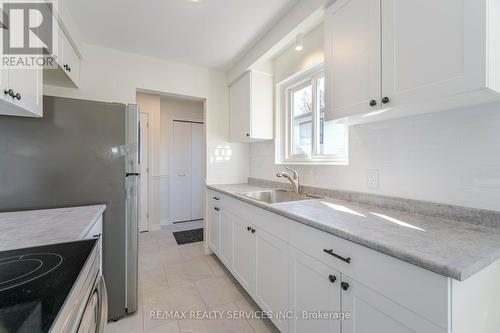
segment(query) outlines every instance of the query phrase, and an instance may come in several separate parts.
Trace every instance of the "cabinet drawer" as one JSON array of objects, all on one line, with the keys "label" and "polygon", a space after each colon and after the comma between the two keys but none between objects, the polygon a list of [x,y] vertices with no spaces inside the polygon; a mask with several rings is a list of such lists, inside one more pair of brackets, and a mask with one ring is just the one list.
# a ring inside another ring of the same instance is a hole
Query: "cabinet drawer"
[{"label": "cabinet drawer", "polygon": [[[290,234],[290,244],[296,248],[308,254],[314,258],[347,275],[361,282],[374,291],[387,297],[444,328],[448,328],[449,309],[448,304],[450,293],[450,279],[362,246],[297,222],[291,221]],[[345,261],[341,259],[350,258],[350,263]],[[331,250],[332,254],[327,253],[323,250]]]}]

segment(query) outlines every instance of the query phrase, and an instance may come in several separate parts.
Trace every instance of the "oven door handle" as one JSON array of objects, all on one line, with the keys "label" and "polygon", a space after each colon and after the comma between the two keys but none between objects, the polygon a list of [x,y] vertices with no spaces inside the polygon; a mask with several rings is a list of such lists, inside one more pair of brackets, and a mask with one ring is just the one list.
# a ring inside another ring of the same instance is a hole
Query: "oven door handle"
[{"label": "oven door handle", "polygon": [[99,282],[97,291],[98,289],[100,311],[99,320],[98,333],[104,333],[105,329],[108,319],[108,298],[105,280],[103,276],[100,276]]}]

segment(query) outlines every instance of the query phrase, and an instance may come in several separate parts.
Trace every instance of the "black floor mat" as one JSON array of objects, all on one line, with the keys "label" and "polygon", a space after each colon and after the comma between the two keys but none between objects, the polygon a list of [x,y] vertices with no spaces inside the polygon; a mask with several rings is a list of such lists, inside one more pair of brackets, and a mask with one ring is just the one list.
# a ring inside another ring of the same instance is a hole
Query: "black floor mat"
[{"label": "black floor mat", "polygon": [[203,241],[203,228],[199,228],[201,229],[186,230],[186,231],[173,232],[173,234],[175,238],[178,245],[180,245],[192,243],[199,242]]}]

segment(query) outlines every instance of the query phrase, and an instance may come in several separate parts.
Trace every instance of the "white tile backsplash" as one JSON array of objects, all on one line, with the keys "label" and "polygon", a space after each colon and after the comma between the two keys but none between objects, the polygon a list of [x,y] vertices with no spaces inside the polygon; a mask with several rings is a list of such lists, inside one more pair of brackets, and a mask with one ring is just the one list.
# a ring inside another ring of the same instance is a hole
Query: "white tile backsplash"
[{"label": "white tile backsplash", "polygon": [[[447,111],[402,119],[350,127],[349,166],[296,166],[300,173],[302,184],[335,189],[366,192],[486,209],[500,210],[500,103]],[[250,176],[256,178],[275,179],[275,173],[284,167],[274,163],[274,142],[269,142],[250,144]],[[366,174],[369,169],[379,170],[380,174],[378,191],[367,188]]]}]

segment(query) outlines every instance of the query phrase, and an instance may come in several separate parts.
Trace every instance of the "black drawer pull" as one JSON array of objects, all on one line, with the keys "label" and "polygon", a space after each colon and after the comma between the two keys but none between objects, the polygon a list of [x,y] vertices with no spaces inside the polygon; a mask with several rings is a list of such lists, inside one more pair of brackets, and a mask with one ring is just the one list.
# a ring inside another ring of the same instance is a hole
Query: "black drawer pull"
[{"label": "black drawer pull", "polygon": [[219,198],[214,196],[213,199],[218,201],[219,200],[221,199]]},{"label": "black drawer pull", "polygon": [[221,209],[217,207],[214,207],[215,212],[216,211],[219,211]]},{"label": "black drawer pull", "polygon": [[329,275],[329,280],[331,283],[335,283],[337,279],[336,276],[332,275]]},{"label": "black drawer pull", "polygon": [[346,258],[338,255],[334,253],[332,249],[329,250],[325,249],[324,248],[324,252],[327,253],[332,256],[345,262],[349,264],[351,263],[351,259],[350,257]]},{"label": "black drawer pull", "polygon": [[253,229],[249,226],[247,226],[247,231],[251,231]]}]

